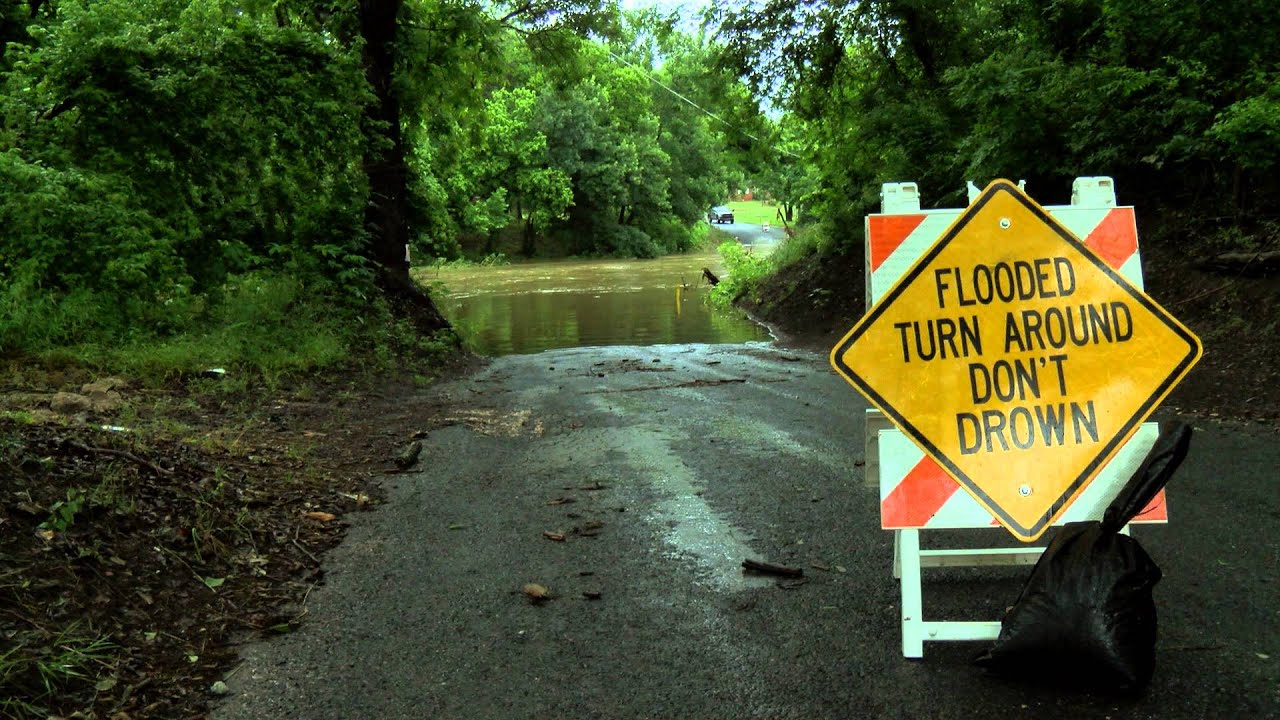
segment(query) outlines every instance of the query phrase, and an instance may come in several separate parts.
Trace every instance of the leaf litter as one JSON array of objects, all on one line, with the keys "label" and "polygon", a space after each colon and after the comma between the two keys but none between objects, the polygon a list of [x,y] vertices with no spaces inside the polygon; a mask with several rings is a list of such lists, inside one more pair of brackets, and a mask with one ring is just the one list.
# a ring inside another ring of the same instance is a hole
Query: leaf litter
[{"label": "leaf litter", "polygon": [[[291,629],[305,613],[305,597],[322,578],[317,555],[338,542],[345,528],[336,515],[373,506],[368,486],[371,458],[357,458],[348,450],[337,450],[322,469],[293,453],[280,433],[238,418],[234,442],[217,441],[218,426],[203,435],[211,442],[196,442],[143,432],[113,433],[94,423],[26,423],[0,415],[0,576],[14,581],[0,584],[0,607],[5,608],[0,654],[6,661],[3,714],[13,712],[15,717],[193,717],[206,712],[212,687],[237,659],[236,645],[244,636]],[[61,647],[73,659],[56,678],[41,674],[49,653]],[[214,412],[191,420],[216,425],[229,419]],[[331,471],[343,462],[351,463],[344,473]]]}]

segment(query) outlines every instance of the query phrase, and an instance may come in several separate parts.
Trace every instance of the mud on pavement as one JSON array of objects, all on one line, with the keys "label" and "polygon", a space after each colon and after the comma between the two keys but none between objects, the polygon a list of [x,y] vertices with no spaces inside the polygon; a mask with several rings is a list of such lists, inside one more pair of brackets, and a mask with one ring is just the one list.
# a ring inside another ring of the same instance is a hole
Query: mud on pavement
[{"label": "mud on pavement", "polygon": [[[885,718],[1280,717],[1280,593],[1274,576],[1280,511],[1267,473],[1274,464],[1273,434],[1197,421],[1192,454],[1169,489],[1172,523],[1136,532],[1166,574],[1155,595],[1161,615],[1156,676],[1147,694],[1127,699],[1000,681],[969,664],[982,644],[928,644],[922,662],[900,658],[897,585],[890,575],[891,535],[879,529],[876,490],[862,483],[862,400],[813,353],[751,345],[588,348],[500,358],[478,373],[431,391],[457,417],[426,435],[416,471],[386,477],[386,505],[356,517],[348,538],[326,558],[326,582],[310,595],[307,623],[294,633],[247,647],[215,718]],[[925,576],[926,612],[935,619],[997,619],[1014,598],[1026,568],[936,570]],[[804,570],[803,578],[743,573],[746,558]],[[1004,544],[1000,530],[976,541]]]}]

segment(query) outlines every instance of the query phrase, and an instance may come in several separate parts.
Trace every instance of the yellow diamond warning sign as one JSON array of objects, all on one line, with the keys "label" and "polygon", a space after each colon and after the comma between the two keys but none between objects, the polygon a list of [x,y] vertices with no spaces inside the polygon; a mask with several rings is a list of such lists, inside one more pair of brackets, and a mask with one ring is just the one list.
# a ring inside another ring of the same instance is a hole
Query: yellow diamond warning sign
[{"label": "yellow diamond warning sign", "polygon": [[1013,534],[1026,542],[1040,537],[1202,355],[1199,339],[1009,181],[993,181],[830,353],[833,367],[942,466]]}]

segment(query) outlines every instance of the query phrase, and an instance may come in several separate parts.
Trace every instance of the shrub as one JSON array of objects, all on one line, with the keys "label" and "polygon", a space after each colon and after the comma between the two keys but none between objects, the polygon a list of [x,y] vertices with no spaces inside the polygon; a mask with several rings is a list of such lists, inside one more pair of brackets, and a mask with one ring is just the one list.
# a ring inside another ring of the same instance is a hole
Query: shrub
[{"label": "shrub", "polygon": [[769,271],[770,265],[768,260],[753,253],[736,241],[726,241],[717,248],[725,263],[727,271],[710,293],[711,300],[716,306],[726,307],[739,297],[754,288]]}]

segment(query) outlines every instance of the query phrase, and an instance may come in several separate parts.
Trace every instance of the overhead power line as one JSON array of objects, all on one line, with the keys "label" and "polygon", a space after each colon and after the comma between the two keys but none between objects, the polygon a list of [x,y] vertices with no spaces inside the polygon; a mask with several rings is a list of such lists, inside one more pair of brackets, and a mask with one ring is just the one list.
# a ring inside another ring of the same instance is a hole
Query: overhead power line
[{"label": "overhead power line", "polygon": [[[644,68],[636,65],[616,54],[611,50],[606,50],[612,58],[638,71],[649,80],[679,99],[708,116],[734,130],[762,144],[767,144],[761,139],[713,113],[657,79]],[[776,152],[800,159],[804,159],[800,155],[778,147],[772,146]]]}]

